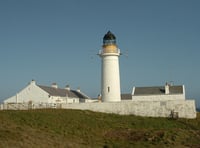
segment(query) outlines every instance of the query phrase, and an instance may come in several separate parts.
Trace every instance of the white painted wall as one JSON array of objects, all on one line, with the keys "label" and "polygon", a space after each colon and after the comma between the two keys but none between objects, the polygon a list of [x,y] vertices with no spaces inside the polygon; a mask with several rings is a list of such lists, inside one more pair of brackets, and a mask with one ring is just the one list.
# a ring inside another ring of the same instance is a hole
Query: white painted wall
[{"label": "white painted wall", "polygon": [[139,96],[134,96],[133,94],[132,99],[132,101],[162,101],[177,100],[185,100],[185,95],[183,94],[169,95],[171,94],[165,94],[161,95],[153,95]]},{"label": "white painted wall", "polygon": [[79,103],[79,98],[68,98],[70,97],[66,98],[66,103]]},{"label": "white painted wall", "polygon": [[66,103],[66,97],[54,96],[52,96],[49,98],[49,102],[47,103]]},{"label": "white painted wall", "polygon": [[[185,88],[183,84],[182,89],[183,87],[183,93],[181,94],[170,94],[168,90],[166,94],[158,95],[134,95],[135,91],[135,87],[133,87],[132,92],[132,101],[163,101],[178,100],[185,100]],[[168,87],[170,86],[166,86]],[[170,88],[166,88],[168,89]]]},{"label": "white painted wall", "polygon": [[14,96],[11,97],[5,100],[4,99],[4,103],[22,103],[32,101],[34,104],[34,102],[41,103],[51,103],[49,96],[50,95],[35,84],[35,81],[31,81],[33,82],[30,82],[28,86],[27,86],[22,90]]},{"label": "white painted wall", "polygon": [[169,117],[171,113],[172,110],[176,112],[178,112],[179,117],[182,118],[189,118],[193,119],[196,118],[196,112],[195,101],[193,100],[180,100],[178,101],[133,101],[113,102],[93,103],[70,104],[62,104],[62,108],[71,109],[89,110],[99,112],[112,113],[124,115],[133,115],[151,117]]},{"label": "white painted wall", "polygon": [[108,53],[106,54],[102,54],[102,76],[101,89],[102,101],[105,102],[112,102],[121,101],[121,97],[120,82],[119,63],[119,54],[113,53]]},{"label": "white painted wall", "polygon": [[79,98],[64,97],[58,96],[51,96],[45,91],[36,85],[35,81],[31,81],[25,88],[15,95],[5,100],[4,99],[4,103],[25,103],[32,102],[33,104],[42,103],[40,104],[45,103],[45,104],[48,103],[52,104],[61,103],[79,103]]}]

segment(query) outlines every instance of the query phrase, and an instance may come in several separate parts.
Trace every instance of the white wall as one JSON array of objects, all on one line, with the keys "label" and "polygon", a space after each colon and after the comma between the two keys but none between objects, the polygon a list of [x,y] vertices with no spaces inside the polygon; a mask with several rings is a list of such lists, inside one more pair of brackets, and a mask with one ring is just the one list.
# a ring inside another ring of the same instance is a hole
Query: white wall
[{"label": "white wall", "polygon": [[183,94],[175,94],[177,95],[173,94],[175,95],[171,94],[165,94],[161,95],[152,95],[140,96],[136,96],[132,95],[132,101],[161,101],[176,100],[185,100],[185,95]]},{"label": "white wall", "polygon": [[34,81],[32,81],[32,82],[22,90],[14,96],[11,97],[5,100],[4,99],[4,103],[22,103],[32,101],[34,104],[34,102],[41,103],[45,103],[49,102],[49,94],[41,89],[41,88],[36,85]]},{"label": "white wall", "polygon": [[79,103],[79,98],[69,98],[69,96],[66,100],[66,103]]},{"label": "white wall", "polygon": [[89,110],[99,112],[112,113],[126,115],[134,115],[152,117],[169,117],[171,113],[172,110],[176,112],[178,112],[179,117],[182,118],[192,118],[190,119],[196,118],[196,112],[195,101],[193,100],[181,100],[177,101],[130,101],[116,102],[110,103],[112,102],[96,103],[91,103],[71,104],[62,104],[62,108],[71,109]]},{"label": "white wall", "polygon": [[169,94],[154,95],[135,95],[135,87],[133,87],[132,92],[132,101],[163,101],[178,100],[185,100],[185,87],[186,86],[182,85],[183,93],[181,94],[173,94],[167,93]]},{"label": "white wall", "polygon": [[79,103],[79,98],[64,97],[56,96],[49,96],[49,94],[45,91],[36,85],[35,81],[31,81],[26,87],[14,96],[11,97],[5,100],[4,99],[4,103],[25,103],[32,102],[33,104],[36,103],[48,103],[52,104],[61,103]]},{"label": "white wall", "polygon": [[47,103],[66,103],[66,99],[62,97],[58,96],[52,96],[49,98],[49,102]]}]

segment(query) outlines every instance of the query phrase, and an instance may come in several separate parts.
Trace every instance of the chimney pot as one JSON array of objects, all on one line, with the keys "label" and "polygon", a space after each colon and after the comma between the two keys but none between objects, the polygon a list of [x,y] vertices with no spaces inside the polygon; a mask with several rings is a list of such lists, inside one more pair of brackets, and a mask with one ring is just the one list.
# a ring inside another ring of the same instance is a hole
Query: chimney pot
[{"label": "chimney pot", "polygon": [[66,85],[65,89],[68,90],[70,90],[70,86],[68,85]]},{"label": "chimney pot", "polygon": [[36,84],[35,80],[33,80],[29,83],[32,84]]},{"label": "chimney pot", "polygon": [[169,94],[169,84],[167,82],[165,85],[165,94]]},{"label": "chimney pot", "polygon": [[56,83],[52,83],[51,87],[56,88],[58,88],[58,85]]},{"label": "chimney pot", "polygon": [[80,92],[80,87],[78,87],[77,90],[77,92]]}]

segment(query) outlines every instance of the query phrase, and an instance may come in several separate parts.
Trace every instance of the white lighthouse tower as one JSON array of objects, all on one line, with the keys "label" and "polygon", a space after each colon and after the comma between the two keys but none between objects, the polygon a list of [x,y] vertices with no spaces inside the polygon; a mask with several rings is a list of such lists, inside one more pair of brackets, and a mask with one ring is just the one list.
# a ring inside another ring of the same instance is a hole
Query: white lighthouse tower
[{"label": "white lighthouse tower", "polygon": [[120,51],[117,46],[116,41],[116,36],[109,31],[105,35],[103,39],[103,43],[102,50],[100,50],[99,55],[102,59],[102,63],[101,84],[101,89],[102,101],[105,102],[116,102],[121,101],[120,81],[119,65],[119,61]]}]

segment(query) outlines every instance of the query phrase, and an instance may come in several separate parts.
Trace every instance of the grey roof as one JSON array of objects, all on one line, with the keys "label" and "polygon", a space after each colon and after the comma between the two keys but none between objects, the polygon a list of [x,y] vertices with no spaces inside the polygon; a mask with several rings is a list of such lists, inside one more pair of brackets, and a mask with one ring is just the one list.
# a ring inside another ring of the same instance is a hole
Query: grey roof
[{"label": "grey roof", "polygon": [[49,95],[54,96],[66,97],[66,96],[75,98],[79,98],[84,99],[88,98],[88,97],[79,92],[75,90],[69,90],[65,89],[57,88],[46,86],[38,85],[38,86],[49,94]]},{"label": "grey roof", "polygon": [[[134,95],[160,95],[165,94],[165,87],[163,86],[158,86],[154,87],[135,87],[135,90]],[[183,86],[169,86],[169,94],[183,94]]]}]

